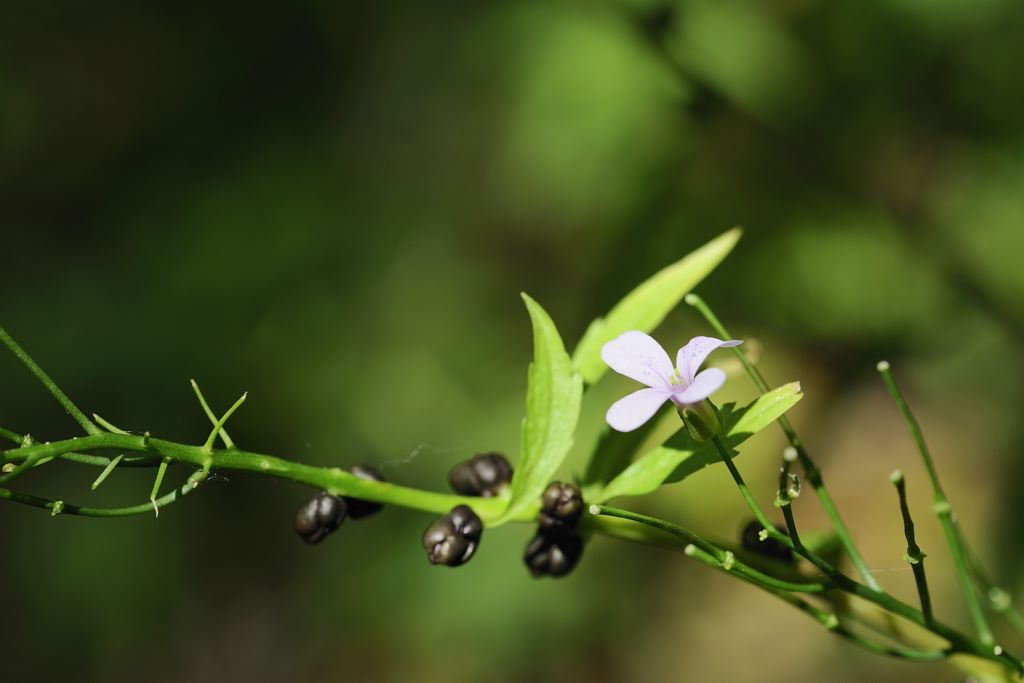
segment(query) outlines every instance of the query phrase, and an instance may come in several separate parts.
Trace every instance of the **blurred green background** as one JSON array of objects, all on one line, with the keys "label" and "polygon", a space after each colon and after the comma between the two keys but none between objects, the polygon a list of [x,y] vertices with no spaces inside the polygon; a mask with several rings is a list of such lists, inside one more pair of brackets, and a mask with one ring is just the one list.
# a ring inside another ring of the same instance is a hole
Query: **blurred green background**
[{"label": "blurred green background", "polygon": [[[520,289],[541,301],[572,345],[588,323],[643,278],[736,223],[748,229],[738,249],[699,290],[738,335],[763,343],[762,367],[774,384],[800,378],[808,395],[793,415],[880,582],[911,602],[914,595],[889,471],[904,468],[942,618],[967,625],[940,532],[929,514],[924,472],[873,368],[879,358],[891,360],[926,429],[961,520],[1000,580],[1020,590],[1024,504],[1020,500],[1024,245],[1024,5],[1010,0],[686,0],[682,2],[318,3],[280,5],[7,2],[0,13],[0,211],[4,258],[0,320],[81,405],[124,427],[199,442],[209,430],[187,384],[194,376],[221,410],[246,389],[250,399],[230,425],[242,446],[322,465],[377,464],[392,481],[443,489],[446,469],[479,450],[516,451],[531,338]],[[430,516],[396,509],[344,527],[319,547],[305,547],[290,530],[291,514],[309,492],[287,483],[234,474],[160,515],[108,521],[61,517],[5,503],[0,513],[0,660],[5,680],[259,681],[663,681],[957,680],[944,665],[908,665],[856,651],[774,599],[672,554],[596,538],[575,574],[562,581],[532,581],[519,559],[530,530],[511,526],[488,534],[474,562],[456,571],[428,566],[418,540]],[[722,538],[734,538],[748,516],[726,474],[712,468],[633,505]],[[73,435],[74,425],[13,358],[0,359],[0,425],[47,440]],[[55,464],[20,480],[25,489],[79,503],[136,503],[149,495],[149,473],[118,472],[97,494],[88,490],[95,471]],[[749,442],[741,465],[768,505],[782,437],[771,430]],[[587,394],[577,468],[609,403],[631,384],[610,376]],[[676,312],[655,335],[671,348],[708,329],[689,309]],[[823,524],[816,502],[806,495],[795,508],[807,530]],[[750,400],[752,388],[739,378],[725,389],[726,398]]]}]

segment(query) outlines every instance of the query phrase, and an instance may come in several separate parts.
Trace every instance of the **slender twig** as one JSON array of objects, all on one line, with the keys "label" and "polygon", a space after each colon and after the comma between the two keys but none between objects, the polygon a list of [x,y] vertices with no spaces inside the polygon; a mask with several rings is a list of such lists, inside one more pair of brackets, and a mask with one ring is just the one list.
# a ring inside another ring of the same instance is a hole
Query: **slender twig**
[{"label": "slender twig", "polygon": [[900,470],[895,470],[889,478],[897,490],[907,544],[907,549],[905,558],[912,568],[914,575],[923,614],[926,620],[931,621],[933,617],[931,600],[926,577],[924,563],[925,555],[921,550],[916,541],[914,523],[909,509],[906,492],[906,487],[903,474]]},{"label": "slender twig", "polygon": [[764,512],[751,493],[742,476],[732,459],[731,455],[719,436],[715,434],[711,439],[721,458],[728,469],[749,508],[768,535],[775,540],[785,543],[788,537],[776,528]]},{"label": "slender twig", "polygon": [[[213,412],[196,382],[193,378],[190,383],[204,412],[212,424],[216,426],[218,421],[216,416]],[[225,447],[230,449],[236,447],[225,428],[221,424],[220,437]]]},{"label": "slender twig", "polygon": [[868,651],[900,659],[915,661],[934,661],[945,659],[948,655],[947,651],[934,649],[928,650],[917,650],[909,648],[878,643],[852,631],[842,624],[836,614],[821,609],[795,595],[789,593],[773,592],[773,594],[809,615],[833,633]]},{"label": "slender twig", "polygon": [[161,462],[156,475],[152,488],[150,498],[155,516],[159,517],[159,508],[156,504],[157,496],[164,477],[166,473],[169,462],[170,462],[168,458],[164,458]]},{"label": "slender twig", "polygon": [[[788,502],[788,491],[786,492],[787,500],[786,505],[782,506],[789,534],[782,533],[768,518],[766,514],[751,493],[742,476],[729,454],[728,450],[717,434],[712,440],[722,459],[729,471],[749,508],[763,528],[765,534],[811,562],[817,568],[829,577],[834,577],[839,574],[837,569],[805,546],[801,541]],[[788,479],[788,467],[784,466],[782,475]]]},{"label": "slender twig", "polygon": [[6,331],[1,325],[0,327],[0,340],[35,376],[64,408],[66,412],[74,418],[87,434],[94,435],[102,433],[101,429],[88,418],[18,344]]},{"label": "slender twig", "polygon": [[660,529],[678,537],[691,545],[712,556],[720,567],[758,585],[784,591],[814,593],[824,591],[831,587],[829,583],[817,582],[798,583],[784,580],[768,575],[741,561],[730,551],[720,548],[694,533],[671,523],[652,517],[605,505],[590,505],[590,514],[611,516],[636,522]]},{"label": "slender twig", "polygon": [[[842,624],[836,614],[822,609],[793,593],[764,587],[754,582],[746,581],[752,585],[760,587],[776,597],[809,615],[828,630],[838,636],[862,648],[875,653],[902,659],[916,661],[937,661],[947,657],[947,653],[941,649],[918,650],[875,642],[851,630]],[[684,549],[685,554],[719,571],[725,571],[713,556],[691,544]]]},{"label": "slender twig", "polygon": [[[842,519],[826,487],[820,471],[809,454],[786,416],[780,416],[777,421],[792,447],[796,450],[805,474],[805,479],[810,483],[816,494],[837,535],[852,563],[866,585],[876,591],[882,590],[853,541],[849,531]],[[717,333],[725,340],[733,337],[701,298],[692,292],[685,299],[686,303],[697,309]],[[763,395],[770,390],[768,385],[758,369],[749,361],[741,347],[733,347],[731,350],[741,362],[748,375]]]},{"label": "slender twig", "polygon": [[[947,641],[950,645],[943,651],[946,656],[959,653],[971,655],[995,662],[1019,675],[1024,673],[1024,666],[1021,661],[1001,648],[976,642],[937,620],[926,621],[922,613],[910,605],[886,593],[876,591],[865,585],[856,582],[840,572],[829,578],[839,589],[878,606],[894,615],[901,617],[926,629]],[[694,534],[666,521],[607,506],[591,506],[591,513],[597,508],[597,514],[611,515],[649,525],[676,535],[683,539],[692,538]],[[721,564],[722,559],[701,539],[702,543],[692,543],[698,548],[710,554]]]},{"label": "slender twig", "polygon": [[124,456],[123,454],[119,454],[107,465],[101,473],[94,481],[91,486],[92,491],[98,488],[120,463]]},{"label": "slender twig", "polygon": [[[73,452],[59,454],[55,457],[69,462],[105,468],[110,465],[112,458],[98,455]],[[124,457],[122,453],[121,467],[150,467],[157,466],[160,461],[159,457],[144,455],[137,455]],[[30,445],[31,437],[22,436],[12,431],[0,428],[0,436],[20,446]],[[40,460],[35,463],[35,467],[41,464],[49,460]]]},{"label": "slender twig", "polygon": [[186,484],[154,500],[127,507],[95,507],[74,505],[60,501],[0,488],[0,498],[17,503],[50,510],[52,515],[62,514],[98,518],[127,517],[151,513],[154,507],[162,508],[176,501],[196,488],[191,482]]},{"label": "slender twig", "polygon": [[206,452],[212,452],[214,443],[218,435],[227,421],[233,414],[247,399],[247,392],[242,394],[240,398],[235,402],[221,418],[214,423],[213,429],[209,435],[203,447]]},{"label": "slender twig", "polygon": [[984,644],[992,646],[995,641],[982,607],[979,595],[972,581],[962,540],[954,519],[953,509],[941,486],[935,466],[919,425],[903,395],[893,379],[889,362],[881,361],[876,367],[900,411],[924,464],[933,488],[933,510],[939,519],[944,531],[953,559],[956,572],[967,608],[979,638]]},{"label": "slender twig", "polygon": [[[232,449],[207,452],[200,447],[172,442],[148,436],[103,434],[3,451],[2,457],[13,462],[59,457],[68,452],[112,449],[117,451],[142,452],[194,467],[246,471],[302,483],[335,494],[435,513],[445,513],[458,505],[468,505],[488,524],[503,515],[507,502],[499,498],[487,499],[452,495],[420,490],[389,483],[361,479],[339,468],[316,467],[272,456]],[[828,580],[837,588],[926,628],[950,643],[950,651],[974,655],[997,663],[1016,672],[1024,671],[1019,660],[1003,650],[983,645],[936,620],[929,624],[918,609],[885,593],[881,593],[838,572]],[[534,504],[517,513],[510,521],[536,522],[540,504]],[[119,516],[138,513],[96,514],[87,509],[83,514],[94,516]],[[72,505],[65,505],[62,512],[74,514]],[[4,498],[13,499],[11,495],[0,494]]]},{"label": "slender twig", "polygon": [[93,413],[93,419],[103,428],[111,432],[121,434],[128,434],[129,432],[114,425],[96,413]]},{"label": "slender twig", "polygon": [[22,444],[23,439],[24,438],[14,432],[1,427],[0,428],[0,437],[12,442],[18,445]]},{"label": "slender twig", "polygon": [[[486,522],[492,522],[502,514],[508,502],[502,498],[484,498],[453,495],[421,490],[389,483],[362,479],[336,467],[317,467],[272,456],[237,449],[205,451],[203,447],[178,443],[143,435],[122,435],[105,432],[99,435],[53,442],[3,451],[2,457],[12,463],[35,462],[44,458],[59,458],[70,451],[113,450],[120,452],[146,453],[146,457],[155,457],[202,468],[240,470],[290,480],[339,495],[442,514],[459,505],[469,505]],[[512,521],[535,521],[539,502],[515,515]]]}]

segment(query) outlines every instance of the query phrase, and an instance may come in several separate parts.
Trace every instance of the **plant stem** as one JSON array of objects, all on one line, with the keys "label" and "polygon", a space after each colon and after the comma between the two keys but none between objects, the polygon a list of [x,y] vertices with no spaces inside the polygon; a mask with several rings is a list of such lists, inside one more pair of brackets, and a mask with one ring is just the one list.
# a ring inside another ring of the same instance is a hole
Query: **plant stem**
[{"label": "plant stem", "polygon": [[[196,381],[193,378],[190,383],[204,412],[210,421],[215,427],[218,423],[217,418],[213,412],[201,391]],[[235,447],[235,446],[226,429],[224,429],[222,423],[219,433],[220,437],[226,448],[230,449]]]},{"label": "plant stem", "polygon": [[[830,578],[836,588],[880,607],[894,615],[904,618],[930,631],[948,642],[950,646],[942,652],[947,656],[959,653],[971,655],[994,662],[1019,675],[1024,673],[1024,665],[1015,657],[1004,651],[975,641],[937,620],[926,621],[922,613],[913,607],[884,592],[878,592],[863,584],[858,583],[844,574],[838,572]],[[598,509],[596,514],[609,515],[638,522],[675,535],[689,543],[696,538],[702,542],[692,544],[722,562],[709,544],[691,533],[666,521],[603,505],[593,505],[590,510]],[[614,531],[608,535],[618,535]]]},{"label": "plant stem", "polygon": [[226,423],[237,409],[247,400],[247,392],[244,392],[221,418],[215,422],[213,428],[204,445],[204,450],[208,452],[212,451],[214,442],[215,442],[218,434]]},{"label": "plant stem", "polygon": [[92,490],[96,490],[114,470],[124,457],[123,454],[119,454],[107,465],[101,473],[94,481],[91,486]]},{"label": "plant stem", "polygon": [[109,508],[82,506],[67,504],[62,501],[50,499],[0,488],[0,498],[14,502],[53,511],[58,510],[60,514],[99,518],[129,517],[153,512],[154,505],[158,508],[164,507],[176,501],[196,488],[190,482],[152,501],[147,501],[134,506]]},{"label": "plant stem", "polygon": [[904,397],[893,379],[889,362],[880,361],[877,368],[900,411],[927,470],[933,489],[933,510],[938,517],[943,528],[951,553],[963,596],[976,631],[982,643],[992,646],[995,641],[982,608],[980,598],[971,578],[963,542],[954,520],[953,510],[941,486],[935,466],[919,425]]},{"label": "plant stem", "polygon": [[913,571],[921,605],[922,612],[926,620],[931,621],[933,617],[931,601],[925,571],[924,562],[925,556],[916,542],[914,523],[908,506],[905,481],[902,472],[895,470],[890,478],[897,490],[907,544],[906,558]]},{"label": "plant stem", "polygon": [[721,458],[724,462],[748,506],[758,521],[770,537],[785,544],[789,539],[786,535],[779,531],[768,518],[751,493],[742,476],[732,459],[726,447],[716,433],[711,439]]},{"label": "plant stem", "polygon": [[858,646],[871,652],[901,659],[916,661],[935,661],[944,659],[949,655],[943,650],[916,650],[908,648],[882,644],[868,639],[850,630],[841,623],[837,615],[820,609],[798,596],[788,593],[771,591],[774,595],[808,614],[830,631]]},{"label": "plant stem", "polygon": [[[666,521],[606,505],[590,505],[590,514],[610,516],[633,521],[670,533],[714,558],[719,567],[757,585],[778,590],[796,592],[821,592],[830,588],[830,584],[818,582],[797,583],[779,579],[764,573],[742,562],[730,551],[722,549],[694,533]],[[685,548],[684,553],[693,554]]]},{"label": "plant stem", "polygon": [[16,342],[1,325],[0,328],[0,340],[35,376],[49,391],[64,408],[66,412],[74,418],[87,434],[92,435],[102,434],[102,430],[90,420]]},{"label": "plant stem", "polygon": [[[334,494],[437,513],[446,513],[459,504],[470,505],[485,522],[493,522],[503,513],[507,501],[496,498],[475,498],[424,491],[385,482],[378,482],[361,479],[339,468],[316,467],[271,456],[236,449],[207,451],[201,446],[193,446],[145,436],[102,433],[101,434],[5,451],[2,455],[9,462],[21,462],[20,468],[45,458],[60,457],[71,451],[86,451],[104,449],[145,453],[150,457],[191,465],[196,468],[227,469],[253,472],[293,481],[322,489]],[[516,514],[511,521],[529,521],[535,519],[539,507],[538,503]],[[6,480],[0,476],[0,483]]]},{"label": "plant stem", "polygon": [[[820,471],[806,450],[786,416],[780,416],[777,421],[792,447],[796,450],[805,474],[805,478],[813,488],[840,541],[843,545],[852,563],[867,586],[876,591],[882,590],[853,541],[848,529],[842,520],[834,503],[826,487]],[[732,336],[700,297],[693,293],[686,295],[685,302],[697,309],[716,332],[724,339],[730,339]],[[767,393],[770,389],[760,372],[749,360],[739,346],[730,349],[739,360],[749,376],[762,394]]]},{"label": "plant stem", "polygon": [[14,432],[0,427],[0,437],[1,437],[18,445],[22,444],[22,437]]}]

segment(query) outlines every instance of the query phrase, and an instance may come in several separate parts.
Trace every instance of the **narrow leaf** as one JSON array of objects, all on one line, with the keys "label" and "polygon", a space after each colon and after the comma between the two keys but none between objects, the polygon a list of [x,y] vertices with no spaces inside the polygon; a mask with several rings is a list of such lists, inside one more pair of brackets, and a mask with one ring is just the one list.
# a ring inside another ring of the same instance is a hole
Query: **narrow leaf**
[{"label": "narrow leaf", "polygon": [[573,362],[587,384],[594,384],[608,368],[600,357],[601,348],[608,341],[629,330],[651,331],[678,305],[679,301],[713,270],[732,250],[742,234],[741,228],[733,228],[675,263],[663,269],[631,291],[605,317],[594,320],[584,334],[573,353]]},{"label": "narrow leaf", "polygon": [[533,326],[534,346],[534,359],[529,368],[525,418],[522,427],[521,452],[511,484],[511,494],[508,506],[498,523],[504,522],[538,498],[557,470],[570,450],[579,414],[582,392],[582,381],[565,349],[556,327],[542,307],[527,295],[522,294]]},{"label": "narrow leaf", "polygon": [[628,466],[636,455],[666,418],[678,421],[674,408],[669,402],[655,416],[638,429],[628,432],[620,432],[605,426],[591,454],[582,482],[585,500],[590,500],[593,493],[598,492]]},{"label": "narrow leaf", "polygon": [[[703,468],[721,459],[711,443],[699,443],[692,440],[684,430],[680,430],[663,445],[647,453],[635,461],[605,487],[595,502],[599,503],[620,496],[635,496],[649,493],[665,483],[678,481]],[[737,410],[730,404],[723,406],[722,411],[726,427],[726,443],[730,448],[735,447],[766,427],[796,404],[803,397],[798,381],[783,386],[763,395],[742,409]]]}]

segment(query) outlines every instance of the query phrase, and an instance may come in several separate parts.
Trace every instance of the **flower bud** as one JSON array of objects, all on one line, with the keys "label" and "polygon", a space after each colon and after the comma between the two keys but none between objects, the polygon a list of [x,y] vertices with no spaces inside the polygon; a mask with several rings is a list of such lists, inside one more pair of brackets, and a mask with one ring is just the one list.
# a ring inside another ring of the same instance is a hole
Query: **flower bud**
[{"label": "flower bud", "polygon": [[581,537],[575,532],[567,534],[553,535],[540,531],[527,545],[524,555],[524,560],[531,574],[536,578],[545,576],[558,577],[564,576],[573,570],[578,563],[583,553],[583,543]]},{"label": "flower bud", "polygon": [[719,409],[709,400],[705,399],[699,403],[677,407],[677,411],[688,433],[695,441],[702,442],[708,441],[723,430],[724,422]]},{"label": "flower bud", "polygon": [[[756,520],[751,520],[744,528],[741,535],[741,544],[744,548],[762,556],[785,562],[793,562],[793,555],[792,550],[776,539],[768,537],[761,538],[765,533],[764,527]],[[788,534],[785,527],[777,527],[783,533]]]},{"label": "flower bud", "polygon": [[474,455],[471,459],[458,464],[449,471],[448,480],[453,490],[461,494],[469,496],[494,497],[511,481],[513,472],[512,468],[507,459],[500,453],[493,452]]},{"label": "flower bud", "polygon": [[442,564],[450,566],[458,566],[468,561],[475,552],[482,535],[483,523],[473,510],[465,505],[458,505],[446,515],[433,522],[424,532],[422,542],[427,552],[429,561],[433,564]]},{"label": "flower bud", "polygon": [[[348,516],[354,519],[359,519],[373,514],[381,510],[384,506],[380,503],[363,500],[346,496],[344,499],[347,505],[348,511]],[[378,482],[386,481],[377,469],[364,465],[356,465],[350,468],[350,473],[361,479]]]},{"label": "flower bud", "polygon": [[575,528],[583,511],[583,503],[581,491],[575,484],[558,482],[552,482],[545,490],[542,496],[542,504],[539,520],[540,529],[547,534],[570,534]]},{"label": "flower bud", "polygon": [[345,501],[341,498],[324,492],[313,497],[302,504],[296,512],[293,521],[293,526],[297,534],[306,542],[310,544],[317,544],[342,524],[346,516],[347,508]]}]

